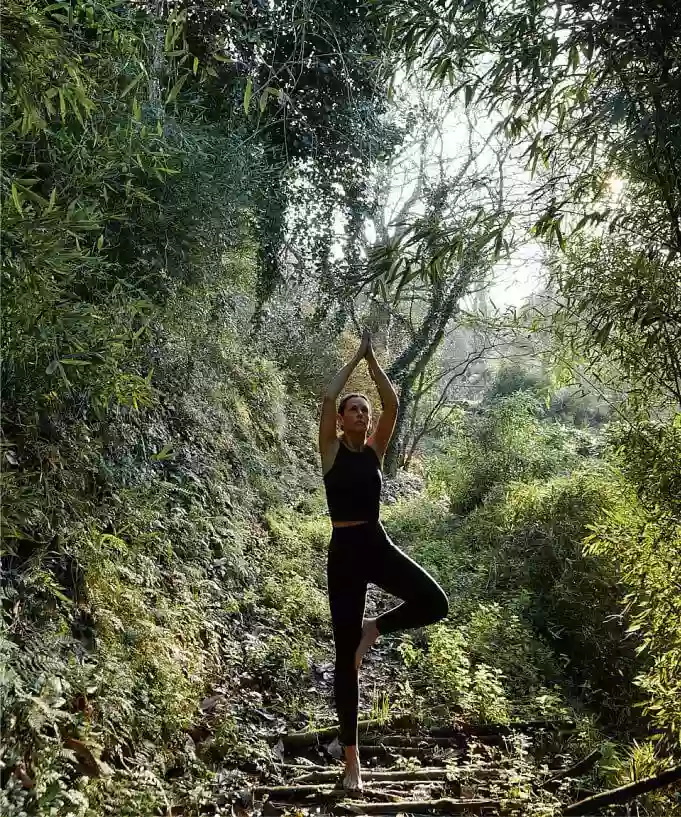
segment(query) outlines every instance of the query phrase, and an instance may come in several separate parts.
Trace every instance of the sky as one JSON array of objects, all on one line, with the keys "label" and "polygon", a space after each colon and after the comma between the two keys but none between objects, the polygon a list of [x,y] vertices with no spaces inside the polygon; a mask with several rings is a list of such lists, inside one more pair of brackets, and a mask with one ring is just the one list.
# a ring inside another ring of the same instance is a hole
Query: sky
[{"label": "sky", "polygon": [[539,287],[542,267],[542,249],[535,244],[528,244],[519,248],[512,256],[508,262],[499,263],[494,271],[494,279],[489,291],[490,298],[496,307],[502,310],[508,307],[518,306]]},{"label": "sky", "polygon": [[[469,153],[469,133],[472,126],[472,143],[477,156],[476,161],[462,181],[462,189],[480,175],[488,174],[493,192],[497,189],[499,174],[494,146],[499,144],[499,139],[489,137],[498,120],[472,112],[466,117],[462,101],[449,102],[444,92],[430,91],[421,97],[425,112],[431,114],[435,120],[442,120],[441,130],[427,142],[426,163],[431,180],[437,178],[443,166],[448,177],[456,176],[465,164]],[[506,206],[524,211],[524,224],[519,215],[514,222],[516,241],[510,258],[500,260],[494,270],[489,290],[490,298],[499,311],[518,306],[538,288],[541,276],[543,247],[529,237],[527,216],[533,183],[530,172],[525,169],[525,160],[518,154],[504,160],[503,182]],[[390,174],[390,189],[387,197],[385,213],[394,215],[413,192],[420,162],[420,146],[416,141],[412,147],[399,154],[399,164]],[[338,211],[336,215],[336,235],[340,238],[331,252],[336,259],[343,257],[343,241],[346,225],[344,215]],[[368,222],[365,229],[367,241],[371,243],[376,237],[375,224]],[[419,94],[406,89],[409,99],[418,102]],[[478,202],[490,204],[491,200],[484,192]],[[475,195],[469,195],[468,207],[476,204]],[[422,209],[417,206],[411,212],[417,216]],[[449,110],[443,119],[442,112]],[[489,147],[484,142],[491,139]]]},{"label": "sky", "polygon": [[[445,92],[431,91],[421,96],[424,109],[443,121],[440,134],[432,137],[428,144],[428,162],[434,179],[440,173],[439,159],[440,155],[448,177],[457,176],[467,160],[472,131],[472,144],[477,157],[474,165],[464,178],[463,185],[481,175],[488,174],[494,192],[499,178],[495,147],[499,146],[499,139],[491,134],[501,117],[492,118],[486,114],[472,111],[466,116],[462,100],[449,100]],[[515,221],[515,235],[519,240],[509,259],[503,259],[496,265],[490,290],[491,299],[499,309],[518,305],[537,289],[541,277],[543,248],[528,236],[529,223],[525,214],[524,224],[519,217]],[[503,183],[506,207],[527,212],[533,185],[531,174],[525,167],[525,161],[518,151],[504,160]],[[401,201],[406,200],[414,188],[413,184],[403,184],[410,172],[415,177],[419,158],[419,148],[416,144],[405,162],[406,169],[395,174],[388,207],[397,210]],[[419,99],[418,91],[408,92],[410,98]],[[483,203],[491,204],[491,199],[483,193]]]}]

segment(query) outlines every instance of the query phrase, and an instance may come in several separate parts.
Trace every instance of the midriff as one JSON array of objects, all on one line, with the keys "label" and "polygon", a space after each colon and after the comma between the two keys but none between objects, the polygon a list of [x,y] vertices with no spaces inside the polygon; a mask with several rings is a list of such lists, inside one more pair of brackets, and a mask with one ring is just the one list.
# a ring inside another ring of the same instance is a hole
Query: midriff
[{"label": "midriff", "polygon": [[350,527],[368,524],[366,521],[334,521],[331,525],[335,528],[341,528]]}]

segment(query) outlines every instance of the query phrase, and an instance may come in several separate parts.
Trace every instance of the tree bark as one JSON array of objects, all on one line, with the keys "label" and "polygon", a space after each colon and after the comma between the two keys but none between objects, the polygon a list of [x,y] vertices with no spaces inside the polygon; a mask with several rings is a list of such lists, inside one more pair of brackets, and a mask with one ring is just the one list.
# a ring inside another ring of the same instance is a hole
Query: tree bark
[{"label": "tree bark", "polygon": [[391,477],[395,476],[400,466],[400,445],[403,434],[403,430],[411,400],[411,383],[407,381],[402,386],[400,391],[398,411],[394,430],[384,458],[384,470],[387,475]]},{"label": "tree bark", "polygon": [[[363,780],[378,781],[416,781],[447,780],[448,770],[444,767],[419,769],[414,771],[394,770],[362,770],[362,776]],[[336,769],[328,771],[315,771],[297,778],[295,782],[300,785],[318,783],[336,779],[340,772]],[[457,782],[451,779],[452,783]]]},{"label": "tree bark", "polygon": [[[339,726],[335,725],[317,730],[301,732],[296,732],[284,735],[272,736],[275,741],[281,739],[287,749],[314,744],[326,740],[332,740],[339,734]],[[402,715],[390,720],[382,720],[378,719],[358,721],[358,729],[360,733],[383,728],[390,726],[398,728],[402,727],[406,728],[416,725],[416,719],[407,715]]]},{"label": "tree bark", "polygon": [[444,338],[447,325],[453,316],[458,313],[460,300],[464,295],[472,277],[472,271],[464,268],[457,277],[446,296],[442,286],[437,288],[425,319],[411,344],[389,370],[388,376],[400,385],[400,400],[395,429],[386,453],[384,465],[385,472],[390,476],[395,476],[400,465],[399,459],[403,430],[411,402],[414,384],[432,359]]}]

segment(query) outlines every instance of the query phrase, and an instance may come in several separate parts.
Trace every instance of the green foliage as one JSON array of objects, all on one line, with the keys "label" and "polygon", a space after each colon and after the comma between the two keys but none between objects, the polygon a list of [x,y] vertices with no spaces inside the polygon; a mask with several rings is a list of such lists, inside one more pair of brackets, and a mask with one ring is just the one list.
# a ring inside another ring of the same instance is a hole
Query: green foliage
[{"label": "green foliage", "polygon": [[149,202],[148,186],[163,179],[175,166],[176,153],[155,128],[140,123],[138,95],[122,96],[110,84],[111,76],[125,77],[128,66],[145,57],[145,38],[154,31],[147,21],[115,11],[106,3],[54,4],[49,10],[43,3],[8,3],[3,6],[3,163],[2,174],[3,218],[3,308],[6,330],[3,334],[4,390],[16,400],[29,395],[32,401],[43,401],[89,389],[94,405],[105,406],[118,394],[124,403],[148,399],[148,390],[134,360],[150,309],[137,281],[120,279],[109,251],[111,242],[107,232],[114,220],[120,224]]},{"label": "green foliage", "polygon": [[623,600],[630,621],[629,632],[636,636],[644,668],[635,679],[646,695],[645,710],[655,725],[668,734],[677,746],[681,741],[681,608],[679,555],[681,551],[681,519],[679,515],[679,477],[681,461],[681,433],[677,415],[674,423],[659,427],[651,426],[619,434],[618,457],[643,499],[643,504],[632,503],[609,514],[596,525],[588,541],[589,551],[617,561],[625,594]]},{"label": "green foliage", "polygon": [[429,631],[427,651],[417,648],[409,636],[404,637],[398,648],[406,665],[415,668],[423,679],[428,704],[446,708],[476,722],[506,723],[513,718],[552,718],[564,716],[569,710],[562,690],[543,686],[544,679],[558,677],[555,661],[550,649],[531,630],[529,625],[497,603],[477,605],[466,623],[458,626],[438,624]]},{"label": "green foliage", "polygon": [[[551,276],[566,300],[566,306],[553,320],[552,330],[563,349],[583,358],[590,369],[605,379],[612,369],[631,384],[627,396],[628,403],[643,410],[654,402],[672,400],[678,403],[681,396],[681,370],[679,322],[679,287],[681,272],[675,264],[663,259],[652,249],[646,252],[631,242],[631,236],[615,234],[596,237],[584,236],[573,239],[563,255],[554,258],[551,264]],[[632,201],[637,199],[637,190],[631,190]]]},{"label": "green foliage", "polygon": [[[4,743],[2,761],[10,770],[23,761],[37,786],[24,792],[13,775],[3,795],[3,813],[18,814],[27,806],[42,815],[52,805],[72,814],[118,806],[123,800],[149,814],[165,798],[162,767],[171,758],[186,762],[183,734],[196,722],[200,700],[215,681],[237,683],[240,666],[276,687],[307,669],[306,643],[293,635],[263,633],[255,651],[240,653],[240,616],[300,622],[300,604],[316,623],[329,615],[308,563],[296,551],[302,541],[320,542],[324,533],[318,525],[296,536],[274,517],[269,536],[257,521],[263,505],[287,502],[309,478],[303,470],[312,429],[296,421],[297,432],[288,439],[289,416],[301,417],[300,408],[286,396],[277,368],[244,345],[236,316],[217,324],[213,308],[224,293],[185,289],[153,314],[144,350],[154,359],[153,404],[121,405],[102,422],[93,414],[77,422],[65,409],[50,414],[51,441],[40,438],[41,427],[27,422],[4,440],[11,469],[3,471],[3,569],[4,649],[10,666],[2,681]],[[139,757],[140,774],[87,779],[63,745],[74,738],[116,765],[145,745],[155,747],[148,757]]]},{"label": "green foliage", "polygon": [[604,705],[616,708],[631,696],[628,684],[632,669],[631,647],[627,647],[617,604],[618,576],[611,563],[588,556],[581,544],[592,526],[606,513],[620,504],[624,489],[607,471],[602,473],[577,473],[569,477],[558,477],[546,483],[514,487],[507,496],[507,512],[500,517],[493,510],[481,509],[480,520],[485,528],[498,521],[507,534],[496,553],[497,572],[493,583],[497,591],[522,583],[528,589],[523,605],[535,628],[564,656],[573,677],[599,698],[605,697]]},{"label": "green foliage", "polygon": [[[541,417],[538,402],[523,392],[494,400],[484,411],[465,415],[442,455],[427,464],[431,500],[397,506],[388,516],[397,540],[409,542],[413,552],[441,582],[450,599],[450,615],[471,666],[489,666],[499,675],[506,699],[526,713],[559,712],[566,710],[562,693],[555,690],[568,677],[574,692],[599,705],[606,718],[621,718],[637,697],[631,686],[635,672],[634,636],[627,640],[619,605],[620,575],[610,560],[592,555],[581,545],[595,524],[637,502],[617,473],[590,457],[581,431]],[[455,669],[441,669],[442,679]],[[452,646],[452,662],[460,660]],[[450,508],[460,515],[452,519]]]},{"label": "green foliage", "polygon": [[[361,175],[400,133],[377,118],[385,97],[372,107],[374,88],[386,81],[362,55],[328,61],[334,83],[318,83],[319,65],[299,83],[288,68],[314,39],[294,18],[288,46],[265,22],[292,18],[265,6],[256,14],[216,16],[165,4],[162,19],[155,3],[9,1],[2,6],[2,199],[3,371],[2,506],[3,632],[2,720],[3,814],[153,813],[167,805],[165,766],[194,763],[185,736],[200,717],[197,705],[217,680],[239,690],[239,671],[248,671],[265,688],[285,688],[287,680],[304,676],[314,644],[299,637],[301,623],[326,632],[328,611],[313,562],[320,558],[323,523],[307,532],[273,510],[292,501],[314,510],[304,491],[317,483],[309,383],[290,390],[292,363],[263,355],[266,338],[247,340],[262,288],[262,260],[280,253],[285,208],[296,199],[294,177],[307,176],[306,196],[333,195],[331,174],[318,173],[323,158],[349,186],[354,175]],[[227,57],[236,18],[268,51],[247,36],[238,45],[254,73],[252,105],[243,106],[244,79]],[[338,50],[374,37],[354,11],[336,4]],[[312,326],[297,338],[287,337],[287,351],[306,371]],[[81,745],[115,772],[97,776],[69,746]],[[240,722],[217,737],[217,751],[237,752]],[[264,53],[279,61],[281,75],[264,82]],[[275,142],[313,164],[287,163]],[[242,638],[251,623],[260,636],[242,651]],[[19,763],[36,786],[25,790],[15,772]],[[327,37],[329,20],[315,17]],[[329,49],[315,31],[317,51]],[[275,133],[283,120],[290,132]]]},{"label": "green foliage", "polygon": [[504,722],[509,720],[508,703],[501,681],[501,671],[492,669],[484,663],[479,663],[473,668],[464,648],[465,636],[459,632],[440,625],[435,628],[429,640],[428,659],[428,666],[431,671],[436,688],[439,685],[446,699],[451,697],[452,701],[458,704],[466,714],[480,721]]},{"label": "green foliage", "polygon": [[467,513],[481,503],[495,485],[517,480],[539,479],[575,466],[579,461],[578,450],[587,442],[579,433],[558,423],[546,423],[541,420],[544,409],[536,397],[527,392],[517,392],[506,397],[499,397],[495,402],[472,419],[462,418],[456,430],[443,445],[444,456],[434,459],[428,466],[429,490],[448,496],[454,513]]},{"label": "green foliage", "polygon": [[539,396],[540,392],[548,385],[545,377],[540,370],[529,368],[518,363],[503,362],[497,370],[488,394],[489,399],[508,396],[520,391],[533,392]]},{"label": "green foliage", "polygon": [[[264,750],[248,714],[266,698],[273,713],[300,723],[318,717],[304,694],[312,660],[331,642],[323,571],[329,523],[320,512],[312,403],[327,373],[339,365],[338,334],[354,304],[327,318],[324,311],[358,281],[358,246],[374,192],[365,180],[402,134],[386,111],[388,53],[356,5],[327,2],[309,19],[287,2],[251,9],[165,6],[162,19],[149,3],[6,1],[2,9],[2,280],[3,290],[2,571],[0,809],[4,815],[156,814],[176,792],[190,813],[200,813],[214,779],[208,763],[247,764],[262,760]],[[392,508],[388,524],[445,586],[453,602],[450,621],[431,630],[427,645],[407,638],[400,647],[405,661],[430,679],[422,699],[404,682],[402,699],[445,705],[483,722],[563,715],[567,691],[601,703],[606,715],[629,719],[634,674],[652,720],[677,739],[681,731],[679,560],[679,423],[636,425],[615,452],[631,486],[594,459],[597,439],[549,418],[589,421],[593,414],[569,393],[545,408],[536,397],[543,383],[525,370],[502,367],[486,404],[455,416],[436,460],[426,463],[428,495]],[[606,350],[631,379],[645,412],[647,392],[678,393],[676,255],[626,246],[617,238],[580,245],[555,276],[573,311],[589,324],[572,348]],[[504,248],[504,208],[458,211],[441,196],[427,221],[418,220],[372,261],[394,286],[419,269],[434,287],[421,338],[397,362],[417,378],[468,285],[485,273]],[[630,176],[641,203],[631,220],[643,235],[665,235],[654,199],[670,158],[656,148],[650,161],[635,147],[615,166]],[[200,703],[218,684],[229,708],[200,748],[190,738],[206,726]],[[341,211],[351,219],[346,264],[331,265],[335,221]],[[656,768],[651,748],[637,746],[616,780]],[[274,289],[289,258],[296,303],[280,304]],[[535,47],[519,75],[557,64]],[[536,229],[562,241],[560,207]],[[476,3],[461,7],[467,26],[488,24],[469,15]],[[408,46],[431,37],[418,22]],[[669,121],[657,115],[653,126],[668,134]],[[530,124],[506,121],[515,136]],[[532,143],[532,160],[551,144]],[[386,697],[374,700],[377,713],[390,707]],[[573,45],[586,35],[581,28],[566,38]],[[443,287],[446,265],[458,273]],[[629,105],[626,127],[638,127]],[[189,773],[174,783],[171,769]]]},{"label": "green foliage", "polygon": [[[659,753],[659,747],[652,742],[634,740],[630,746],[622,747],[607,741],[602,743],[603,758],[598,765],[598,776],[605,787],[612,788],[627,785],[660,774],[668,768],[667,758]],[[676,814],[678,807],[663,789],[644,795],[641,799],[641,806],[650,814]]]},{"label": "green foliage", "polygon": [[268,513],[267,522],[269,534],[274,547],[265,556],[260,568],[263,582],[263,604],[273,609],[274,621],[282,630],[293,635],[298,634],[303,621],[312,626],[328,621],[328,602],[321,588],[323,584],[323,566],[330,533],[328,523],[320,517],[299,521],[294,513],[281,511],[275,516]]},{"label": "green foliage", "polygon": [[538,688],[543,680],[558,675],[553,652],[533,631],[529,623],[507,606],[503,607],[497,601],[489,604],[480,604],[463,628],[467,648],[476,663],[483,662],[498,669],[506,680],[506,687],[513,700],[520,699],[527,690]]}]

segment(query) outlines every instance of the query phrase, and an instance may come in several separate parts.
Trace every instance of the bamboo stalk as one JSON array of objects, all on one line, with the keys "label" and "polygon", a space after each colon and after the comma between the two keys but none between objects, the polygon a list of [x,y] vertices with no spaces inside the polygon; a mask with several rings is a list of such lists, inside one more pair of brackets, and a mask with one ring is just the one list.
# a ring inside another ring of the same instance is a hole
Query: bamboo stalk
[{"label": "bamboo stalk", "polygon": [[660,774],[609,791],[603,792],[579,801],[568,806],[563,811],[564,816],[592,814],[611,804],[626,802],[633,799],[639,795],[661,788],[681,779],[681,764]]}]

